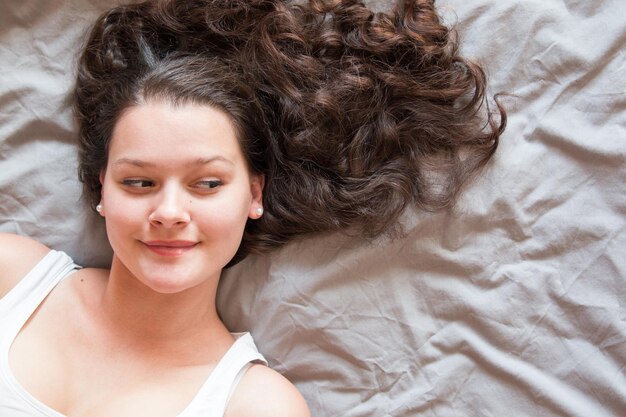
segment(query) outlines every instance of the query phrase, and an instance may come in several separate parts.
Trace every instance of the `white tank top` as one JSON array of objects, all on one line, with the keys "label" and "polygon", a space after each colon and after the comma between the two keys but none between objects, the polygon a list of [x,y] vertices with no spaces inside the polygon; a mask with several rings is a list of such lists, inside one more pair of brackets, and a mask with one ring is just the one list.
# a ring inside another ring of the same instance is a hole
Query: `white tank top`
[{"label": "white tank top", "polygon": [[[22,387],[11,372],[8,359],[10,347],[20,330],[39,305],[58,283],[79,268],[66,253],[52,250],[0,301],[0,417],[66,417],[35,398]],[[250,333],[233,333],[236,341],[218,363],[189,405],[177,417],[222,417],[234,389],[245,372],[253,362],[267,363],[256,347]]]}]

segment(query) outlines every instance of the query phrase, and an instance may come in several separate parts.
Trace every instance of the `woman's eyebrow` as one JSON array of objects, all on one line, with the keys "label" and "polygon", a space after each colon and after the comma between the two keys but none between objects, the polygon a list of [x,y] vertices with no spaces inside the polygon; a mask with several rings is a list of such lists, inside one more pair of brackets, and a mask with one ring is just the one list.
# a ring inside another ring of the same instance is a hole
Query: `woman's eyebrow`
[{"label": "woman's eyebrow", "polygon": [[[128,158],[124,157],[120,158],[113,162],[113,165],[117,166],[126,164],[135,166],[143,168],[146,167],[153,167],[157,165],[151,162],[138,159]],[[190,162],[189,161],[189,165],[197,166],[210,164],[216,162],[222,162],[234,165],[232,161],[222,156],[213,156],[206,158],[198,158]]]}]

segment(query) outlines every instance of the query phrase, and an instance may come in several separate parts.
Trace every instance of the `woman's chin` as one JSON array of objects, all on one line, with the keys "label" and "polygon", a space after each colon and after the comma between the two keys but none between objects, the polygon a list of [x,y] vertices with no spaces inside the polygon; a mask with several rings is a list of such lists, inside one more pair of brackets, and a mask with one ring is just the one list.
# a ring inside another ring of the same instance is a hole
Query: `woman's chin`
[{"label": "woman's chin", "polygon": [[171,258],[158,257],[156,260],[151,256],[141,253],[135,259],[129,258],[122,259],[115,256],[112,268],[116,270],[117,274],[123,276],[125,281],[136,282],[156,293],[163,294],[174,294],[183,292],[201,286],[209,288],[217,285],[221,272],[222,266],[207,261],[207,257],[200,258],[187,256]]},{"label": "woman's chin", "polygon": [[140,280],[146,287],[155,292],[161,294],[174,294],[181,293],[204,284],[208,284],[209,279],[206,276],[202,277],[195,277],[195,274],[192,274],[187,271],[176,271],[175,268],[170,268],[175,270],[169,271],[148,272],[143,274]]},{"label": "woman's chin", "polygon": [[172,282],[172,280],[162,279],[155,278],[157,279],[144,280],[143,283],[146,287],[156,293],[166,295],[171,295],[180,293],[190,288],[190,286],[180,282]]}]

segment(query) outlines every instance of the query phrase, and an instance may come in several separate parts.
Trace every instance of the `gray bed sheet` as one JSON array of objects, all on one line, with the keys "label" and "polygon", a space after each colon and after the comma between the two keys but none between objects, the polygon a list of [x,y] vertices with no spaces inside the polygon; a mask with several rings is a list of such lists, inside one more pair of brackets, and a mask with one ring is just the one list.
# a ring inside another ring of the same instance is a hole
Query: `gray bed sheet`
[{"label": "gray bed sheet", "polygon": [[[339,234],[303,238],[270,255],[251,257],[224,275],[217,303],[230,330],[250,330],[272,366],[293,381],[306,397],[314,416],[594,416],[626,416],[626,187],[626,18],[626,1],[529,0],[451,0],[437,3],[447,22],[458,25],[465,54],[481,62],[488,72],[490,93],[505,91],[510,123],[493,162],[466,189],[457,206],[450,211],[432,214],[409,210],[401,220],[407,235],[399,239],[382,238],[372,241]],[[100,220],[85,210],[76,176],[75,130],[68,105],[76,52],[89,22],[112,2],[89,0],[4,0],[0,5],[0,231],[29,235],[74,257],[77,262],[89,266],[107,265],[111,255]]]}]

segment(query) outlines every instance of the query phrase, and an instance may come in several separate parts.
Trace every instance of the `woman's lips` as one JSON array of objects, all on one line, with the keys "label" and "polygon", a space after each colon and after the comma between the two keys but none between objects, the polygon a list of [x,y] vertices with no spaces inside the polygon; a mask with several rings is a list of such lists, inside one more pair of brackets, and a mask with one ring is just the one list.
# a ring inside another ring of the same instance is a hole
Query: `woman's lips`
[{"label": "woman's lips", "polygon": [[193,249],[199,242],[176,240],[174,241],[147,241],[143,242],[151,251],[159,255],[164,256],[179,256],[184,254]]}]

